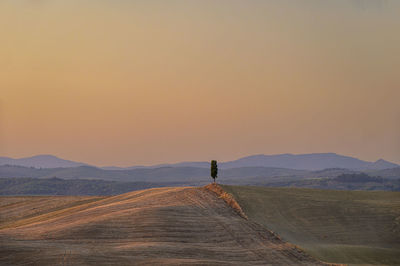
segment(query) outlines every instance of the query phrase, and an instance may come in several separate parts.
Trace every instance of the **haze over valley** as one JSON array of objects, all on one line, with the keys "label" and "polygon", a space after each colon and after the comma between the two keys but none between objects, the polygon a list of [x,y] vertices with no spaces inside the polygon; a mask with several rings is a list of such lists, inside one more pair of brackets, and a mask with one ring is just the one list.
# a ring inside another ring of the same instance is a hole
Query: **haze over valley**
[{"label": "haze over valley", "polygon": [[52,0],[0,0],[0,265],[78,265],[231,265],[361,265],[400,265],[400,0],[394,0],[167,0]]},{"label": "haze over valley", "polygon": [[[199,186],[209,184],[209,162],[188,162],[147,166],[134,166],[125,168],[113,167],[95,167],[82,163],[65,160],[49,155],[41,155],[22,159],[0,158],[0,195],[112,195],[145,188],[172,186]],[[246,157],[233,161],[219,163],[219,179],[223,184],[240,185],[255,185],[279,187],[301,187],[352,190],[379,190],[400,191],[400,166],[380,159],[375,162],[366,162],[356,158],[329,153],[323,154],[309,154],[293,155],[289,154],[275,155],[258,155]]]}]

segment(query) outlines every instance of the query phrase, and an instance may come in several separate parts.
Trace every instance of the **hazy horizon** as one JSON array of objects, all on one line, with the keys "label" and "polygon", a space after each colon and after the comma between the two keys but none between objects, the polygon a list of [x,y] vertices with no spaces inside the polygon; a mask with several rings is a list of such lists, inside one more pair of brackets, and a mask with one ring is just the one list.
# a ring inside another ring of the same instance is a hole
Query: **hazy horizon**
[{"label": "hazy horizon", "polygon": [[[194,162],[208,162],[212,159],[206,159],[194,161],[190,160],[186,160],[171,162],[162,162],[154,164],[142,164],[140,165],[132,163],[123,166],[118,164],[112,165],[104,165],[90,164],[84,161],[78,161],[70,158],[66,158],[58,156],[54,154],[36,154],[31,156],[17,157],[4,156],[0,154],[0,158],[5,157],[13,159],[26,159],[35,157],[40,156],[47,156],[54,157],[65,160],[86,164],[97,167],[129,167],[142,166],[146,167],[148,166],[165,165],[177,163]],[[308,154],[300,153],[290,153],[268,154],[250,154],[231,159],[232,160],[219,160],[218,163],[224,163],[229,162],[248,157],[265,155],[268,156],[291,155],[309,155],[314,154],[312,155],[323,154],[337,154],[335,155],[350,157],[373,163],[382,159],[386,161],[383,157],[372,161],[366,160],[345,154],[341,154],[326,152],[324,153],[306,153]],[[389,162],[395,163],[396,162],[390,161]]]},{"label": "hazy horizon", "polygon": [[88,1],[5,0],[0,2],[0,127],[0,156],[18,158],[50,153],[61,158],[102,166],[110,165],[124,166],[211,160],[227,161],[254,154],[311,153],[333,152],[369,161],[383,159],[400,164],[400,15],[400,0],[354,0],[320,1],[314,0],[230,1]]}]

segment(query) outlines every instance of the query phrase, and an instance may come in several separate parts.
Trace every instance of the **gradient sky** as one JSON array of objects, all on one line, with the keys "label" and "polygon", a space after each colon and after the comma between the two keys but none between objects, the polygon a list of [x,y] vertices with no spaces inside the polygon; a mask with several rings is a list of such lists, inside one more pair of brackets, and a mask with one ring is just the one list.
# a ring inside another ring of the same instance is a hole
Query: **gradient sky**
[{"label": "gradient sky", "polygon": [[191,1],[61,0],[1,0],[0,6],[0,156],[22,157],[40,154],[53,154],[64,158],[100,165],[116,165],[120,166],[214,159],[225,161],[252,154],[334,152],[372,161],[383,158],[400,164],[400,0],[343,0],[209,1]]}]

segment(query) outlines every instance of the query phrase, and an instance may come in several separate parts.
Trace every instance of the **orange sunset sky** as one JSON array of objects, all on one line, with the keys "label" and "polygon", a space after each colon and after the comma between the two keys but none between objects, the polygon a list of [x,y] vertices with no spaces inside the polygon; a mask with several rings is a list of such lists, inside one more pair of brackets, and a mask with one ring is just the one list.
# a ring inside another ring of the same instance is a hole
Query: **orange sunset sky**
[{"label": "orange sunset sky", "polygon": [[51,154],[96,165],[114,165],[121,166],[215,159],[225,161],[252,154],[334,152],[373,161],[383,158],[400,164],[400,0],[345,0],[329,1],[305,0],[245,1],[226,0],[210,1],[150,1],[103,0],[91,1],[1,0],[0,5],[0,156],[21,157],[43,154]]}]

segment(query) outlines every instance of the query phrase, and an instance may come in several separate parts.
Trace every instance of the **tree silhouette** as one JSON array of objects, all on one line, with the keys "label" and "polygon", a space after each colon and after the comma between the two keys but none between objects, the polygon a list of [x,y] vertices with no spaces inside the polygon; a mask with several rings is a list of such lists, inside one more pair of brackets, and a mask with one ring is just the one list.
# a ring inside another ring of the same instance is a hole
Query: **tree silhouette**
[{"label": "tree silhouette", "polygon": [[214,180],[214,184],[215,182],[215,178],[216,180],[218,173],[218,169],[217,162],[216,160],[212,160],[211,163],[211,176]]}]

